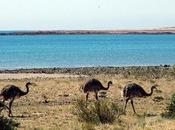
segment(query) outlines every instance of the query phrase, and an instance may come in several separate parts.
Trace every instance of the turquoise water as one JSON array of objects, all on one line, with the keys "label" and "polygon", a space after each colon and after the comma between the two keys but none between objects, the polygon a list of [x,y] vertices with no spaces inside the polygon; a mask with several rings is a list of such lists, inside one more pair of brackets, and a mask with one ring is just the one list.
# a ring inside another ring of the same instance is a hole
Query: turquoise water
[{"label": "turquoise water", "polygon": [[51,67],[69,67],[102,66],[120,66],[143,65],[150,65],[171,64],[175,64],[175,35],[170,34],[156,35],[145,35],[134,34],[130,35],[36,35],[28,36],[30,35],[18,36],[0,36],[0,69],[30,68]]}]

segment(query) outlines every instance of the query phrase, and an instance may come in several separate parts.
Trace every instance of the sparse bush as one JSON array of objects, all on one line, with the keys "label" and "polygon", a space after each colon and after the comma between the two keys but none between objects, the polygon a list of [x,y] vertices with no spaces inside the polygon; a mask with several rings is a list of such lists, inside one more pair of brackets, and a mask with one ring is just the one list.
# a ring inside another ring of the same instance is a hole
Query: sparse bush
[{"label": "sparse bush", "polygon": [[164,100],[165,99],[161,96],[155,96],[153,99],[153,101],[158,102],[160,102]]},{"label": "sparse bush", "polygon": [[75,105],[75,111],[74,115],[75,114],[79,117],[80,121],[84,121],[89,122],[97,123],[99,119],[98,118],[94,111],[93,107],[94,107],[92,103],[89,103],[85,101],[82,99],[78,99]]},{"label": "sparse bush", "polygon": [[108,100],[103,100],[91,102],[87,102],[81,99],[78,99],[76,104],[75,105],[75,113],[78,117],[80,121],[84,121],[90,123],[98,124],[99,123],[113,123],[115,120],[119,115],[121,111],[121,108],[119,108],[118,104],[113,103]]},{"label": "sparse bush", "polygon": [[174,93],[171,98],[171,102],[166,108],[165,112],[161,114],[163,118],[164,117],[167,118],[171,118],[175,119],[175,93]]},{"label": "sparse bush", "polygon": [[143,113],[145,114],[141,116],[137,116],[137,124],[135,124],[139,127],[143,128],[144,129],[146,124],[145,117],[146,117],[146,113]]},{"label": "sparse bush", "polygon": [[95,128],[93,124],[91,123],[85,123],[83,124],[82,125],[82,130],[95,130]]},{"label": "sparse bush", "polygon": [[20,124],[16,122],[11,119],[7,118],[3,116],[0,116],[0,130],[16,130],[19,125]]}]

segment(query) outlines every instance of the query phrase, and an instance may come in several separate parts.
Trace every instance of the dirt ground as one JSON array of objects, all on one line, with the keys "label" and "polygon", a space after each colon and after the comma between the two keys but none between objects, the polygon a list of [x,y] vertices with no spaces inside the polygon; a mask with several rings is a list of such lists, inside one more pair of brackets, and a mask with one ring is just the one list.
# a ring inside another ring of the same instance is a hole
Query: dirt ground
[{"label": "dirt ground", "polygon": [[[134,100],[135,108],[139,116],[133,115],[131,104],[129,102],[128,105],[126,115],[121,115],[119,119],[120,121],[116,120],[113,124],[101,124],[93,126],[94,129],[103,130],[109,129],[110,130],[169,130],[175,130],[175,120],[169,120],[161,117],[160,114],[163,112],[170,100],[172,93],[175,92],[175,82],[174,78],[141,78],[125,77],[118,75],[97,75],[92,76],[70,75],[48,74],[28,74],[0,74],[0,89],[9,84],[13,84],[20,87],[21,89],[25,91],[25,83],[29,81],[33,82],[37,84],[37,86],[31,86],[28,94],[14,101],[12,109],[13,115],[13,119],[20,123],[19,130],[41,130],[39,129],[48,130],[66,129],[71,130],[73,129],[78,130],[85,129],[83,122],[78,121],[77,117],[73,113],[74,104],[78,98],[85,98],[85,94],[79,90],[81,84],[87,80],[92,78],[96,78],[101,81],[104,86],[107,86],[107,83],[110,79],[113,83],[113,86],[108,89],[106,98],[112,101],[117,102],[122,106],[121,95],[121,91],[124,86],[129,83],[134,82],[142,86],[146,90],[144,91],[150,92],[151,85],[158,84],[158,91],[154,92],[152,96],[147,98],[139,98]],[[90,96],[90,101],[95,101],[95,97],[92,93]],[[4,110],[1,114],[8,115],[8,111]],[[163,100],[156,100],[156,97],[161,97]]]}]

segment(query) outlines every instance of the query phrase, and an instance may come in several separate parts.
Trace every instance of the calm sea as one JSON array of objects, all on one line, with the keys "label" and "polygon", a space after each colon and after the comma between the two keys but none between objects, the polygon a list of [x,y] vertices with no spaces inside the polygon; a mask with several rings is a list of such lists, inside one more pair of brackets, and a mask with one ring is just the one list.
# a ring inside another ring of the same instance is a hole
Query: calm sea
[{"label": "calm sea", "polygon": [[160,35],[142,35],[136,34],[128,35],[114,35],[109,35],[40,35],[8,36],[0,36],[0,69],[30,68],[51,67],[74,67],[97,66],[121,66],[144,65],[175,64],[175,35],[170,34]]}]

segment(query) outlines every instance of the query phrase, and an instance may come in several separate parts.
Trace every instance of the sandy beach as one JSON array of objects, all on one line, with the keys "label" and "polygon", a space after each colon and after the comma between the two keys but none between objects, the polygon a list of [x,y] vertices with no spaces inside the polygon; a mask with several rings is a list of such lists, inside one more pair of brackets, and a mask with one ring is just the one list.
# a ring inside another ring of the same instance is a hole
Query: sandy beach
[{"label": "sandy beach", "polygon": [[[83,122],[79,122],[76,116],[72,113],[76,100],[80,98],[84,98],[85,100],[85,96],[79,89],[81,84],[88,79],[93,78],[97,78],[106,86],[108,81],[110,80],[113,82],[113,86],[107,91],[107,96],[106,98],[121,105],[122,105],[121,98],[121,88],[128,83],[134,82],[140,84],[148,92],[150,92],[150,85],[157,84],[160,91],[155,93],[150,97],[142,99],[135,99],[135,105],[136,111],[141,115],[146,114],[144,120],[140,123],[139,122],[140,118],[134,115],[130,104],[128,104],[127,114],[120,117],[122,124],[117,121],[112,124],[101,124],[93,127],[100,130],[107,129],[113,130],[114,129],[126,129],[128,128],[136,130],[137,129],[141,130],[150,129],[156,129],[173,130],[175,121],[173,120],[164,119],[159,115],[163,112],[170,100],[171,94],[175,91],[174,87],[175,81],[175,68],[172,66],[158,66],[154,67],[149,66],[145,67],[113,67],[73,68],[61,68],[39,69],[31,69],[27,70],[23,69],[17,70],[1,70],[0,77],[0,89],[2,89],[5,85],[12,84],[19,86],[23,90],[25,90],[25,84],[28,80],[37,84],[38,85],[30,88],[30,92],[25,96],[15,100],[13,107],[13,119],[20,123],[19,130],[27,130],[42,129],[46,130],[67,129],[82,129]],[[92,93],[90,96],[90,101],[96,101]],[[9,111],[5,110],[1,113],[7,116],[8,112]],[[162,97],[162,101],[157,101],[155,97]],[[144,127],[140,124],[142,123],[145,123]]]}]

